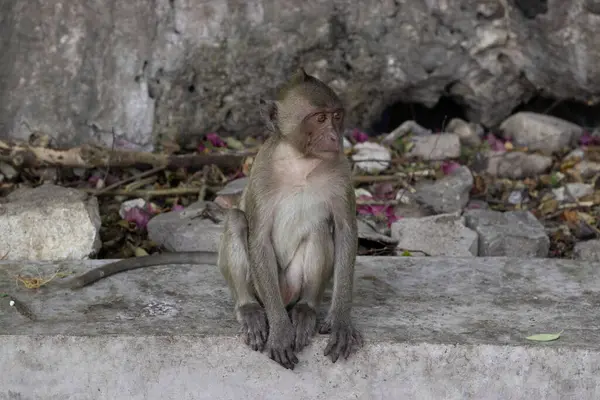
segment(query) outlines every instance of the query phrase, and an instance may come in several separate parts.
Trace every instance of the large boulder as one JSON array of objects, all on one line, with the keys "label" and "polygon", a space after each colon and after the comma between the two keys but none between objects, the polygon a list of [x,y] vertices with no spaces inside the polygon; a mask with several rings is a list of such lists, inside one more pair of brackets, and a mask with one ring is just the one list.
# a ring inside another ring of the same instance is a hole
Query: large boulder
[{"label": "large boulder", "polygon": [[300,65],[332,85],[348,101],[350,125],[367,128],[393,101],[418,102],[432,107],[443,94],[449,94],[465,107],[468,119],[491,127],[507,117],[512,109],[542,87],[549,96],[595,102],[600,89],[600,49],[595,42],[600,33],[600,4],[592,0],[505,1],[495,0],[383,0],[312,0],[307,2],[258,0],[246,1],[217,0],[209,1],[178,0],[162,1],[72,0],[68,2],[2,2],[0,14],[0,133],[23,139],[36,130],[47,133],[61,142],[79,143],[94,140],[118,146],[130,144],[149,147],[162,140],[195,135],[213,130],[242,134],[256,131],[260,121],[255,108],[259,96],[267,96]]}]

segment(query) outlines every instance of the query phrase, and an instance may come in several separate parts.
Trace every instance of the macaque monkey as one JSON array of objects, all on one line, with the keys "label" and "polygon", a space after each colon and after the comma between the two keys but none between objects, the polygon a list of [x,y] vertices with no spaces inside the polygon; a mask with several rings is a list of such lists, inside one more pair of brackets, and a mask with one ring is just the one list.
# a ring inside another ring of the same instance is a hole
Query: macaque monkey
[{"label": "macaque monkey", "polygon": [[293,369],[298,360],[296,354],[309,344],[317,328],[316,311],[328,282],[333,278],[333,297],[329,311],[318,332],[330,334],[324,353],[335,363],[341,355],[345,358],[362,346],[362,335],[354,326],[351,315],[353,283],[357,243],[356,205],[349,163],[343,152],[342,138],[344,111],[341,101],[332,89],[301,68],[282,89],[274,101],[261,101],[261,112],[270,134],[255,158],[247,185],[241,197],[239,208],[229,210],[218,254],[203,252],[175,253],[127,259],[92,270],[75,280],[75,286],[82,286],[118,272],[152,265],[173,264],[217,263],[232,293],[236,316],[242,327],[245,341],[255,351],[267,350],[269,357],[286,368]]}]

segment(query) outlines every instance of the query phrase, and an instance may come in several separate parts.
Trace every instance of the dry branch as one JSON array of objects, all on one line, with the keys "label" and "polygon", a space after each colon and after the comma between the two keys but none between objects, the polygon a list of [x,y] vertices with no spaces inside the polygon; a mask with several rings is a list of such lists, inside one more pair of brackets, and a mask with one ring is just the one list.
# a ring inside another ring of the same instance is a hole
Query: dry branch
[{"label": "dry branch", "polygon": [[225,154],[201,154],[175,155],[123,150],[116,150],[87,144],[77,147],[65,149],[54,149],[32,146],[26,143],[19,143],[0,140],[0,159],[17,167],[45,167],[49,166],[86,168],[111,167],[127,167],[141,165],[149,165],[155,167],[175,168],[186,167],[198,167],[211,164],[221,167],[229,167],[234,168],[240,166],[244,158],[250,155],[245,153]]}]

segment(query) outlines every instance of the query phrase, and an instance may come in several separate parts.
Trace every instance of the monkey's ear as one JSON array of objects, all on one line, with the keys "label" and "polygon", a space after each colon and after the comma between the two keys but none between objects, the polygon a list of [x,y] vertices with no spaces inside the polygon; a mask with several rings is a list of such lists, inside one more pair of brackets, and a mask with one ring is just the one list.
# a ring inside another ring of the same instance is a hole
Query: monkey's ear
[{"label": "monkey's ear", "polygon": [[277,114],[277,106],[275,101],[271,100],[266,100],[260,97],[259,102],[259,106],[260,114],[261,118],[269,131],[275,132],[276,128]]},{"label": "monkey's ear", "polygon": [[293,75],[291,79],[292,82],[297,84],[298,83],[304,82],[308,80],[309,76],[306,72],[303,67],[299,67]]}]

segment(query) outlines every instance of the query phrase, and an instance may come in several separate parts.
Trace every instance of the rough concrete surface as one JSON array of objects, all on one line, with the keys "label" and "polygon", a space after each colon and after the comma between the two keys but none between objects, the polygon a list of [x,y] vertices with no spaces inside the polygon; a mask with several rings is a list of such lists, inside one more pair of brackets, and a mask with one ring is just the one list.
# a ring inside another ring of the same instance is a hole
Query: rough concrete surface
[{"label": "rough concrete surface", "polygon": [[[0,292],[10,295],[0,299],[0,399],[354,399],[600,399],[600,337],[598,311],[600,300],[600,264],[556,259],[453,258],[359,257],[356,276],[354,316],[365,335],[366,346],[351,359],[333,364],[321,355],[327,338],[319,335],[313,344],[299,355],[300,362],[294,371],[285,370],[258,353],[248,350],[236,335],[238,329],[223,279],[215,266],[162,266],[120,274],[78,291],[59,289],[51,283],[38,291],[16,288],[15,274],[52,274],[59,265],[66,271],[80,271],[105,261],[65,262],[58,264],[4,262],[0,264]],[[535,344],[524,339],[529,334],[564,331],[559,341]],[[9,302],[13,297],[30,308],[37,320],[26,319]],[[324,300],[329,304],[330,290]]]}]

